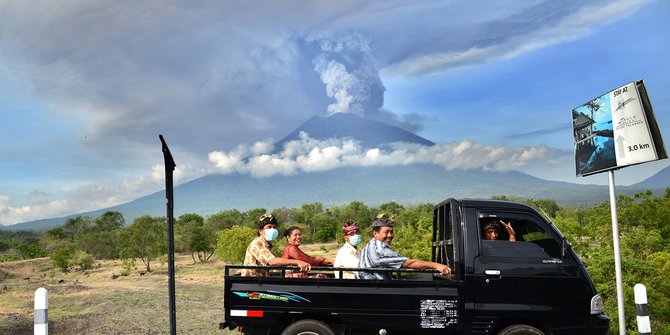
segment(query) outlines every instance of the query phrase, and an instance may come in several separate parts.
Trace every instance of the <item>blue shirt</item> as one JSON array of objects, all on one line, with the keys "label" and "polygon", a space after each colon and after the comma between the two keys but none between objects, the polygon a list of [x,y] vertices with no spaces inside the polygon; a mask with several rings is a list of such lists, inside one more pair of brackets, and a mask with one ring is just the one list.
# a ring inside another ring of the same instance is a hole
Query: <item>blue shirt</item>
[{"label": "blue shirt", "polygon": [[[361,251],[359,264],[359,268],[380,268],[399,269],[405,262],[408,258],[401,255],[391,249],[390,246],[383,242],[373,238]],[[356,278],[361,279],[375,279],[390,280],[392,275],[388,272],[368,272],[360,271],[356,273]]]}]

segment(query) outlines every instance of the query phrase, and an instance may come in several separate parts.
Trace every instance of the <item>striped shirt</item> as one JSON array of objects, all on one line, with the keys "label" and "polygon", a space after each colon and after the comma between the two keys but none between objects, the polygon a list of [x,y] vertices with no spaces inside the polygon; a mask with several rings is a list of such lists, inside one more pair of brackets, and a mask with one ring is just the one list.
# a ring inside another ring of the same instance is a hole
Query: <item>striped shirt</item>
[{"label": "striped shirt", "polygon": [[[408,258],[401,255],[391,249],[390,246],[383,242],[373,238],[361,251],[359,265],[360,268],[380,268],[399,269]],[[390,272],[367,272],[361,271],[356,273],[357,279],[373,279],[390,280],[391,276]]]}]

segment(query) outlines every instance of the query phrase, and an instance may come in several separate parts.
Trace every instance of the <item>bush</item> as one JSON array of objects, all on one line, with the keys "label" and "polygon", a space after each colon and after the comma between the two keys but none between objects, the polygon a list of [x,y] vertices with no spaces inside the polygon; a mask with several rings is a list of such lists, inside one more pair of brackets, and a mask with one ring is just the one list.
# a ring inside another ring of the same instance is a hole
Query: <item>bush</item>
[{"label": "bush", "polygon": [[121,276],[128,276],[135,268],[135,260],[131,258],[125,258],[127,259],[123,259],[123,269],[120,273]]},{"label": "bush", "polygon": [[74,255],[74,251],[69,248],[65,247],[57,249],[51,253],[50,257],[56,266],[63,271],[67,271],[70,267],[71,261]]},{"label": "bush", "polygon": [[78,266],[81,271],[92,269],[95,262],[95,258],[91,255],[83,251],[77,251],[74,255],[73,259],[71,261],[71,265],[74,266]]},{"label": "bush", "polygon": [[238,226],[235,226],[229,229],[225,229],[219,232],[217,238],[217,246],[216,250],[220,260],[243,262],[245,255],[247,246],[257,235],[257,231],[251,228]]}]

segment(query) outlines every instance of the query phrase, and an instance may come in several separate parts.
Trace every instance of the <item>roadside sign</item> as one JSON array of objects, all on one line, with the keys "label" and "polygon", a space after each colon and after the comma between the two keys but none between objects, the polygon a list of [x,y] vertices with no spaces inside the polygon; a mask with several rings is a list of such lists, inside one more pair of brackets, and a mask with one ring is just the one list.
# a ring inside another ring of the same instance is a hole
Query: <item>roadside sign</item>
[{"label": "roadside sign", "polygon": [[625,335],[626,331],[620,248],[620,240],[614,174],[614,170],[631,165],[667,158],[663,143],[643,81],[639,80],[626,84],[585,103],[572,110],[573,129],[576,169],[577,177],[607,171],[609,176],[610,199],[617,296],[617,304],[620,335]]},{"label": "roadside sign", "polygon": [[576,170],[576,176],[584,176],[636,164],[667,158],[667,156],[658,126],[643,81],[638,80],[619,87],[581,105],[572,110],[572,117]]}]

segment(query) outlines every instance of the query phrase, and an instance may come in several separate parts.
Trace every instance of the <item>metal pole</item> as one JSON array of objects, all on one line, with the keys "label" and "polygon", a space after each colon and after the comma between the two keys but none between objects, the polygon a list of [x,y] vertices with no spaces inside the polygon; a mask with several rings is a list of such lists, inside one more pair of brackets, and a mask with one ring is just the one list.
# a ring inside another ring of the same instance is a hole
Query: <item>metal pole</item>
[{"label": "metal pole", "polygon": [[625,335],[626,333],[625,319],[624,300],[621,264],[620,249],[619,240],[620,242],[618,227],[618,217],[616,201],[615,182],[613,169],[608,171],[609,177],[609,182],[610,200],[611,210],[612,226],[613,242],[615,261],[616,284],[617,290],[617,302],[618,310],[619,332],[620,335]]},{"label": "metal pole", "polygon": [[174,232],[173,223],[174,219],[173,208],[173,171],[176,166],[168,147],[162,135],[159,135],[162,145],[162,149],[164,157],[165,167],[166,191],[167,224],[168,242],[168,260],[169,292],[170,326],[170,335],[176,335],[176,315],[175,292],[175,278],[174,255]]}]

